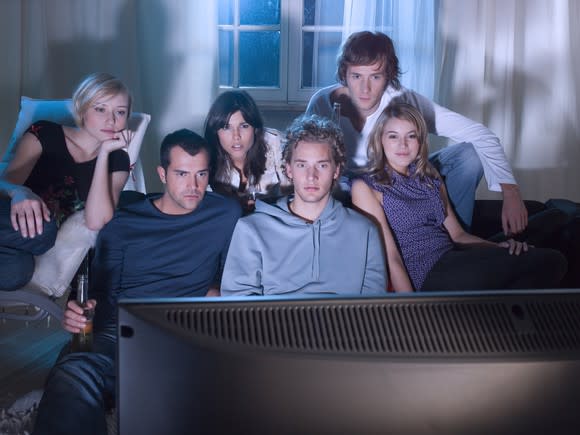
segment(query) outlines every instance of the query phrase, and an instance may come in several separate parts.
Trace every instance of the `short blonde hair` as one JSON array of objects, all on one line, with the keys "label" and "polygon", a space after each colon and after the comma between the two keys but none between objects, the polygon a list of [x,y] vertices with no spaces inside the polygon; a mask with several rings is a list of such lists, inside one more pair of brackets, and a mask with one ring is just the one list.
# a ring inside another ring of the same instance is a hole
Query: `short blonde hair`
[{"label": "short blonde hair", "polygon": [[99,72],[93,73],[83,79],[73,94],[72,101],[73,105],[72,109],[75,122],[79,127],[84,127],[84,116],[90,106],[95,100],[105,96],[114,96],[120,94],[125,94],[128,98],[128,104],[127,119],[130,115],[132,102],[132,98],[128,88],[121,80],[108,73]]}]

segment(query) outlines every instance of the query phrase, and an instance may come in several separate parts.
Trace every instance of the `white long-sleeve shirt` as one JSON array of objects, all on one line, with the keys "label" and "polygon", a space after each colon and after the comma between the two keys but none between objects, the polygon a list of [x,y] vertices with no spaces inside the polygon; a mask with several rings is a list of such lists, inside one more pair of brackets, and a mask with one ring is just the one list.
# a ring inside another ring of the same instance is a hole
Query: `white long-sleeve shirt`
[{"label": "white long-sleeve shirt", "polygon": [[[388,86],[384,93],[377,110],[366,118],[365,124],[361,132],[357,131],[347,117],[341,116],[340,125],[344,135],[347,158],[347,169],[359,168],[365,166],[368,160],[367,155],[368,138],[378,118],[386,106],[394,100],[410,104],[418,109],[425,119],[429,132],[436,135],[447,137],[456,142],[465,142],[472,143],[481,161],[489,190],[496,191],[501,191],[501,184],[517,184],[510,165],[498,137],[489,129],[483,125],[435,103],[420,94],[402,87],[398,90]],[[312,97],[307,108],[306,113],[330,117],[333,109],[330,97],[333,91],[341,87],[340,83],[319,90]]]}]

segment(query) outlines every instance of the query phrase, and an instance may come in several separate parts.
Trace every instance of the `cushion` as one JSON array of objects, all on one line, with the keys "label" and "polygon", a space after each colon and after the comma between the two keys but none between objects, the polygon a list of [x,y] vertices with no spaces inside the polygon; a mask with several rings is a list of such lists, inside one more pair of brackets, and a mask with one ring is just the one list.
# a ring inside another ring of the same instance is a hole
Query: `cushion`
[{"label": "cushion", "polygon": [[68,217],[61,226],[57,234],[55,245],[45,253],[35,257],[35,269],[31,281],[26,285],[27,289],[39,290],[49,295],[60,297],[65,293],[83,259],[90,248],[94,246],[98,232],[88,229],[85,224],[84,211],[80,210]]},{"label": "cushion", "polygon": [[143,170],[139,155],[143,139],[151,118],[149,114],[137,112],[132,112],[128,125],[130,130],[134,132],[133,138],[128,146],[127,151],[129,155],[131,164],[131,169],[129,177],[124,187],[124,190],[131,190],[146,193],[146,188]]}]

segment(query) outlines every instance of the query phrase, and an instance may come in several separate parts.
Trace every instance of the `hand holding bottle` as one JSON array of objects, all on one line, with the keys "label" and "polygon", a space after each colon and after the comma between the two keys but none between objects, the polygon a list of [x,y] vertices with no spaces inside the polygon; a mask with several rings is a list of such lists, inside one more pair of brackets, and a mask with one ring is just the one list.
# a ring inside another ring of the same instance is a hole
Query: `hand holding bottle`
[{"label": "hand holding bottle", "polygon": [[93,343],[93,328],[94,306],[96,304],[89,305],[88,300],[81,303],[77,298],[77,303],[75,308],[78,308],[82,310],[82,314],[79,319],[83,325],[78,328],[78,332],[73,334],[71,346],[71,352],[91,352]]},{"label": "hand holding bottle", "polygon": [[81,307],[76,300],[70,300],[67,305],[62,322],[63,328],[69,332],[75,334],[79,333],[86,328],[89,321],[84,315],[86,308],[93,312],[96,305],[96,300],[91,299],[87,301],[85,308]]},{"label": "hand holding bottle", "polygon": [[[67,305],[71,310],[76,312],[76,320],[82,324],[78,328],[78,332],[74,333],[72,340],[71,347],[71,352],[91,352],[93,341],[93,326],[94,308],[97,302],[93,300],[91,304],[88,297],[89,280],[89,260],[87,255],[82,262],[77,278],[76,300],[76,304],[68,303]],[[70,316],[67,318],[70,320]]]}]

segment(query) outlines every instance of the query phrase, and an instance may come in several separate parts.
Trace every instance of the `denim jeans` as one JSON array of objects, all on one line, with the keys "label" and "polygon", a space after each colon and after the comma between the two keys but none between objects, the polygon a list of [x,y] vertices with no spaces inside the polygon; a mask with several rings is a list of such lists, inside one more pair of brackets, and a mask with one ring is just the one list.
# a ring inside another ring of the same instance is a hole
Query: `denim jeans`
[{"label": "denim jeans", "polygon": [[11,200],[6,198],[0,198],[0,290],[15,290],[20,288],[31,280],[34,270],[34,256],[42,254],[50,249],[54,245],[56,238],[57,230],[56,221],[44,222],[43,229],[43,233],[33,238],[26,238],[22,237],[19,231],[15,231],[11,223],[10,214]]},{"label": "denim jeans", "polygon": [[440,173],[445,181],[445,184],[451,204],[463,228],[469,231],[472,222],[476,190],[483,175],[483,168],[480,159],[471,143],[460,143],[448,146],[428,156],[430,161]]},{"label": "denim jeans", "polygon": [[50,372],[46,382],[43,396],[40,402],[33,435],[79,434],[88,435],[107,435],[106,414],[110,399],[114,398],[116,381],[116,325],[111,325],[95,335],[93,347],[94,351],[89,353],[67,353],[65,349]]}]

